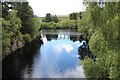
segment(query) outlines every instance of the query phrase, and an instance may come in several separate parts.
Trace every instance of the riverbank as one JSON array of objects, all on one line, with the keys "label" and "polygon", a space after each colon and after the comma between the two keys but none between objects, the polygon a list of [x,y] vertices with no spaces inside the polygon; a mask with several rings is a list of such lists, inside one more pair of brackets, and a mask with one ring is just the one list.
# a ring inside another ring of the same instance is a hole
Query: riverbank
[{"label": "riverbank", "polygon": [[[22,70],[23,70],[25,66],[27,68],[28,65],[33,64],[31,62],[33,61],[33,57],[37,54],[37,52],[41,46],[42,44],[42,42],[40,40],[36,39],[35,39],[30,42],[26,44],[21,48],[18,49],[9,55],[5,57],[2,61],[2,79],[7,78],[7,79],[10,78],[22,78],[20,79],[24,78],[19,76],[21,76],[20,72],[20,70],[22,74]],[[27,71],[26,69],[25,71]]]},{"label": "riverbank", "polygon": [[42,44],[41,36],[38,36],[32,40],[26,42],[24,38],[20,39],[18,38],[14,38],[12,43],[13,44],[9,47],[10,48],[5,51],[3,49],[2,55],[2,59],[3,59],[12,53],[13,53],[18,49],[22,48],[27,45],[36,40],[36,41],[40,41]]}]

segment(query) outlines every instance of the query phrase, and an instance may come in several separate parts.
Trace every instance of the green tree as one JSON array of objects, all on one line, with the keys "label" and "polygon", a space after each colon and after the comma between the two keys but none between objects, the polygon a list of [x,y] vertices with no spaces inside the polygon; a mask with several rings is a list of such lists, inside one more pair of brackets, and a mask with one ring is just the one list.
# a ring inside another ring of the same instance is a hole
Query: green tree
[{"label": "green tree", "polygon": [[34,16],[33,19],[33,23],[34,25],[32,37],[34,38],[39,35],[40,23],[39,18],[36,16]]},{"label": "green tree", "polygon": [[3,57],[9,53],[10,53],[12,45],[12,42],[14,42],[13,38],[15,38],[18,34],[20,30],[21,26],[21,22],[20,18],[17,17],[17,11],[15,10],[11,10],[13,11],[8,11],[8,15],[6,16],[6,20],[4,19],[2,19],[2,36],[3,50],[3,54],[4,52]]},{"label": "green tree", "polygon": [[119,32],[119,23],[120,17],[118,15],[120,14],[119,9],[120,5],[120,2],[116,3],[105,3],[105,6],[101,8],[98,4],[99,3],[93,2],[95,3],[86,3],[84,4],[88,6],[87,7],[86,11],[82,13],[82,20],[81,18],[78,22],[78,25],[79,31],[85,32],[89,33],[90,40],[89,41],[90,49],[94,55],[95,53],[96,57],[97,55],[96,62],[90,62],[90,60],[86,58],[85,61],[83,61],[85,72],[86,77],[89,78],[94,78],[92,79],[97,80],[99,78],[103,79],[112,78],[116,79],[116,80],[120,78],[120,73],[119,62],[118,57],[117,57],[119,53],[119,48],[118,44],[119,44],[118,38]]},{"label": "green tree", "polygon": [[52,21],[52,18],[50,13],[47,13],[45,19],[46,22],[48,22]]},{"label": "green tree", "polygon": [[52,21],[54,21],[56,23],[59,21],[56,15],[54,16],[52,16]]},{"label": "green tree", "polygon": [[27,33],[31,35],[33,34],[34,28],[33,18],[34,16],[32,8],[30,7],[28,2],[22,2],[20,3],[14,3],[13,6],[14,4],[14,9],[18,10],[18,14],[16,14],[20,17],[22,24],[21,31],[23,34]]},{"label": "green tree", "polygon": [[70,20],[76,20],[78,17],[78,13],[71,13],[69,16]]}]

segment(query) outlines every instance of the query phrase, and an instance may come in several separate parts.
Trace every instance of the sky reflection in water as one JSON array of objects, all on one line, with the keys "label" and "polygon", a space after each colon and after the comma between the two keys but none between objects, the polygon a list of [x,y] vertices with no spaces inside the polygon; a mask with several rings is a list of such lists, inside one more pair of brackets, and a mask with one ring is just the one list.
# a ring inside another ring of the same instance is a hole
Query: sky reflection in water
[{"label": "sky reflection in water", "polygon": [[[36,56],[34,60],[33,69],[31,77],[34,78],[83,78],[85,77],[84,74],[82,67],[80,64],[80,62],[78,52],[78,46],[80,45],[79,41],[76,41],[74,42],[69,39],[69,36],[66,36],[66,38],[63,38],[63,35],[61,38],[59,37],[55,40],[47,41],[47,38],[46,40],[44,36],[44,43],[41,47],[39,51],[39,55]],[[28,77],[26,75],[26,73],[24,77]],[[58,36],[60,36],[59,34]]]}]

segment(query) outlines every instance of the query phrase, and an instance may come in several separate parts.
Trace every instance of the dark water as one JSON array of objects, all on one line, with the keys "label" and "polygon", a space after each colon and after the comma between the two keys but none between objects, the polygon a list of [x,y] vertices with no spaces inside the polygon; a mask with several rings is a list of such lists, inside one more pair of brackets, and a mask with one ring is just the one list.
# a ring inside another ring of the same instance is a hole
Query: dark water
[{"label": "dark water", "polygon": [[3,60],[3,64],[2,65],[3,69],[2,74],[3,74],[3,78],[81,78],[85,77],[84,74],[84,73],[81,63],[80,65],[80,61],[78,53],[78,47],[82,44],[78,41],[80,33],[77,33],[74,29],[73,31],[67,30],[60,30],[54,31],[56,30],[52,30],[50,31],[41,31],[42,38],[44,43],[43,44],[40,42],[35,40],[21,49],[16,50],[14,53],[8,56]]}]

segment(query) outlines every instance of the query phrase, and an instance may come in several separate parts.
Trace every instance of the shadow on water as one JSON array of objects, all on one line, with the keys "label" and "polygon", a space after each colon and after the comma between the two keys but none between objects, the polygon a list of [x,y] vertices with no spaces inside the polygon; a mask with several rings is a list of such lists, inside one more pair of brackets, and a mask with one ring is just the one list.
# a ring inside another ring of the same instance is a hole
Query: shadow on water
[{"label": "shadow on water", "polygon": [[40,41],[34,40],[32,42],[27,44],[22,48],[17,50],[10,55],[6,57],[6,58],[2,60],[2,76],[3,80],[5,78],[20,78],[22,74],[22,70],[26,68],[27,69],[29,69],[28,72],[30,75],[32,70],[31,67],[32,63],[33,65],[32,61],[33,63],[33,58],[39,53],[37,53],[39,49],[40,48],[42,43]]}]

